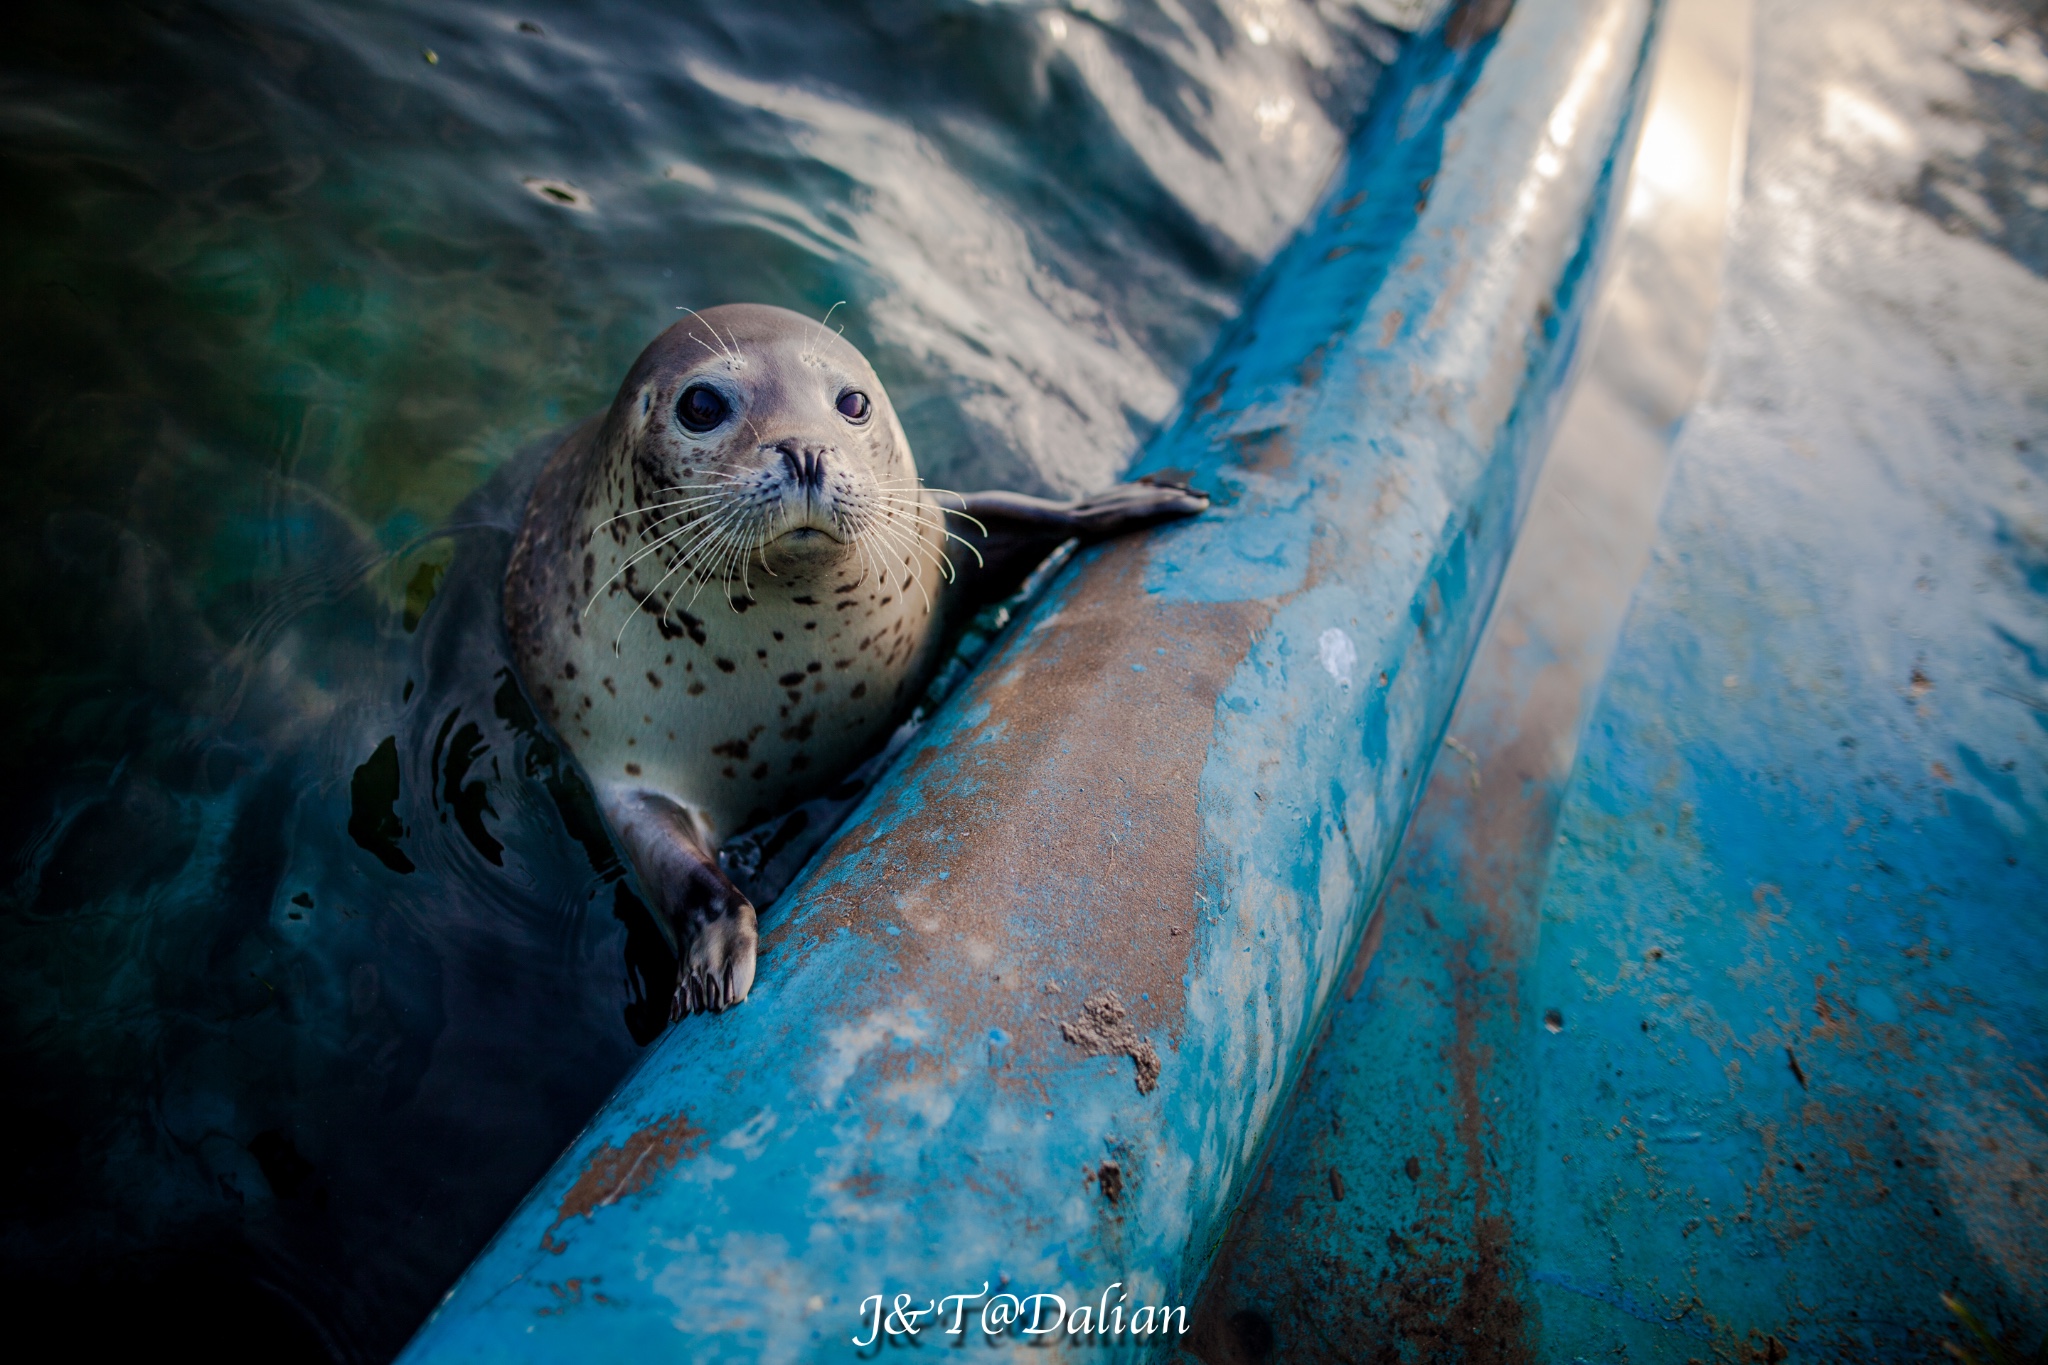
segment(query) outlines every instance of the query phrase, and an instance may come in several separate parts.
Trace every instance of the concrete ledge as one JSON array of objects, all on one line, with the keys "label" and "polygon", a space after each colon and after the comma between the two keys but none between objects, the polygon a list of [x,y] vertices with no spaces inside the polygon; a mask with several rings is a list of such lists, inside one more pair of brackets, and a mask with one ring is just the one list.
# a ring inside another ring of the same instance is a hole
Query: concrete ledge
[{"label": "concrete ledge", "polygon": [[[1499,580],[1560,388],[1642,70],[1651,0],[1523,0],[1498,36],[1457,51],[1426,35],[1397,64],[1323,209],[1274,266],[1142,468],[1186,468],[1219,499],[1209,516],[1081,557],[926,729],[772,918],[754,998],[741,1010],[670,1031],[468,1271],[404,1356],[410,1361],[664,1359],[686,1340],[691,1361],[853,1358],[871,1294],[918,1310],[948,1294],[1049,1292],[1068,1304],[1189,1305],[1366,923]],[[1114,1358],[1157,1355],[1171,1337],[1101,1339]],[[954,1344],[947,1320],[916,1319],[923,1345]]]}]

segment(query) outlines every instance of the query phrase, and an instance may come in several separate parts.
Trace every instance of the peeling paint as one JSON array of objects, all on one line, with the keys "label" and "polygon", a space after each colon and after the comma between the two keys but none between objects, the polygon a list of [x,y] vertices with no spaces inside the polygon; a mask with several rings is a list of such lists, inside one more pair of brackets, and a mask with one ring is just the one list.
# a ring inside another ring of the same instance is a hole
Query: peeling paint
[{"label": "peeling paint", "polygon": [[541,1248],[557,1255],[567,1250],[567,1245],[553,1235],[572,1218],[590,1219],[598,1209],[608,1207],[648,1189],[659,1177],[702,1150],[705,1130],[692,1124],[685,1113],[679,1113],[636,1129],[615,1147],[607,1140],[584,1161],[580,1174],[558,1203],[554,1220],[541,1236]]}]

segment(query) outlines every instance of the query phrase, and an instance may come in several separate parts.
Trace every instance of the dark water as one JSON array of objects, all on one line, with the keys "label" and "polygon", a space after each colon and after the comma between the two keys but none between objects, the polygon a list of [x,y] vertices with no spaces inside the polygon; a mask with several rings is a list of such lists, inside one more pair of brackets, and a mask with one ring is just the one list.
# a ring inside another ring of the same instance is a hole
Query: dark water
[{"label": "dark water", "polygon": [[1107,483],[1163,417],[1247,282],[1313,201],[1396,38],[1338,0],[1101,0],[1069,8],[967,3],[464,5],[32,4],[0,18],[0,347],[7,490],[0,553],[1,1050],[9,1114],[0,1176],[0,1279],[17,1320],[61,1324],[79,1352],[192,1341],[227,1359],[385,1359],[665,1021],[666,954],[567,765],[504,672],[495,580],[520,506],[522,450],[605,403],[632,355],[683,306],[755,299],[834,317],[877,363],[933,483],[1074,492]]}]

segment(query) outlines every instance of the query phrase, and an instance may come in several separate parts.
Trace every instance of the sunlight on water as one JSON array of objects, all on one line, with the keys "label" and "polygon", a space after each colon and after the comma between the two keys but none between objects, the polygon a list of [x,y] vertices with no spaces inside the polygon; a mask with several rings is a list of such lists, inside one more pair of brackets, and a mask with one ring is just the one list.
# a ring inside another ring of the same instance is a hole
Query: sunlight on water
[{"label": "sunlight on water", "polygon": [[505,666],[496,585],[538,441],[605,404],[633,355],[683,307],[754,300],[833,317],[877,364],[932,483],[1074,493],[1110,482],[1169,409],[1251,277],[1311,207],[1398,36],[1342,0],[1091,0],[1064,8],[990,3],[454,5],[168,2],[126,9],[22,3],[0,23],[7,447],[5,821],[11,849],[0,964],[14,1147],[2,1235],[16,1289],[93,1315],[117,1285],[137,1330],[170,1339],[258,1342],[271,1357],[387,1358],[665,1021],[669,952],[625,880],[576,771],[537,725]]}]

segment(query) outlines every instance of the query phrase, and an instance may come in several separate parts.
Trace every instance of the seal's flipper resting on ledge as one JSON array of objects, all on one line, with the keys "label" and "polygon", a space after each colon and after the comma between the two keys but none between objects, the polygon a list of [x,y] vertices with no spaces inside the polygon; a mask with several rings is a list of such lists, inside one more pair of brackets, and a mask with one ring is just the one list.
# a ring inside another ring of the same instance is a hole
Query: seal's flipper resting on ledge
[{"label": "seal's flipper resting on ledge", "polygon": [[536,482],[507,567],[503,608],[521,679],[535,707],[583,766],[646,896],[675,936],[681,965],[675,1012],[723,1009],[746,998],[754,977],[755,911],[714,860],[721,839],[797,805],[877,751],[920,695],[937,661],[946,618],[1007,592],[1062,539],[1094,540],[1205,508],[1208,500],[1163,480],[1122,485],[1096,497],[1064,503],[1004,492],[943,496],[923,487],[895,411],[866,358],[835,333],[788,310],[738,304],[691,315],[652,342],[630,370],[607,413],[564,437]]},{"label": "seal's flipper resting on ledge", "polygon": [[658,917],[673,932],[680,974],[671,1008],[671,1020],[693,1012],[720,1010],[745,1000],[752,986],[758,937],[756,910],[720,869],[703,827],[693,814],[659,792],[608,786],[599,792],[599,804],[652,901]]},{"label": "seal's flipper resting on ledge", "polygon": [[970,609],[1008,594],[1058,544],[1072,537],[1091,544],[1159,522],[1189,516],[1207,510],[1209,499],[1168,473],[1118,485],[1090,497],[1061,502],[1002,490],[960,495],[935,492],[934,500],[950,514],[950,529],[973,547],[970,553],[955,544],[951,555],[958,577],[953,587]]}]

